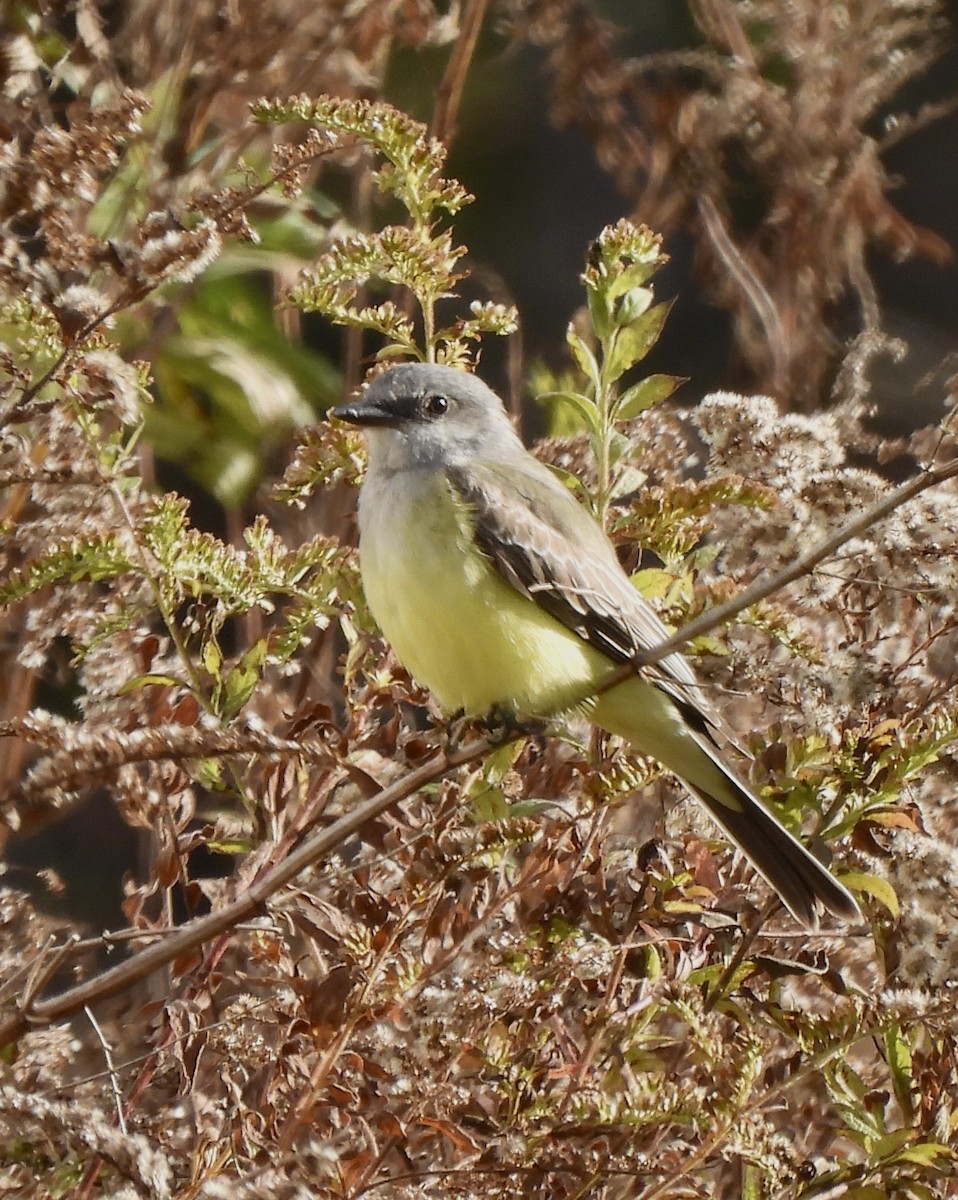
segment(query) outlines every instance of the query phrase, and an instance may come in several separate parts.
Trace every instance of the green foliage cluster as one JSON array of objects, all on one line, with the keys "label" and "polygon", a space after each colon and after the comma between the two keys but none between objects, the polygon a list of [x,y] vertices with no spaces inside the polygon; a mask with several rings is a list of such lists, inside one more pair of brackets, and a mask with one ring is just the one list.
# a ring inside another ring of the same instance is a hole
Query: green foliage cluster
[{"label": "green foliage cluster", "polygon": [[[88,347],[68,346],[48,312],[19,302],[6,310],[6,329],[17,332],[7,343],[8,373],[18,384],[8,397],[7,424],[32,449],[33,466],[10,478],[32,485],[38,504],[62,494],[48,518],[9,526],[0,604],[4,608],[67,585],[113,583],[113,603],[98,615],[95,595],[76,598],[77,607],[90,606],[90,622],[70,641],[78,662],[119,632],[148,627],[157,616],[175,651],[175,669],[113,679],[119,695],[139,685],[162,684],[189,691],[202,709],[226,720],[236,715],[249,699],[267,663],[286,663],[313,630],[343,613],[358,590],[349,554],[332,539],[319,535],[290,550],[262,515],[243,533],[244,549],[237,549],[190,524],[187,501],[173,494],[150,496],[143,490],[136,450],[146,420],[123,387],[128,381],[122,370],[105,391],[90,384],[110,342],[102,333],[91,337]],[[286,604],[271,632],[246,650],[235,665],[225,662],[216,642],[228,620],[255,611],[271,613],[279,602]],[[44,439],[60,439],[55,468],[43,463]],[[146,374],[142,370],[132,381],[138,401],[146,399]]]},{"label": "green foliage cluster", "polygon": [[[287,300],[305,311],[320,313],[335,323],[377,334],[386,341],[376,353],[380,361],[406,357],[451,365],[467,365],[470,360],[469,344],[487,333],[505,335],[516,330],[516,312],[505,305],[474,301],[469,316],[439,328],[436,304],[452,295],[462,276],[456,267],[467,250],[454,244],[451,231],[438,226],[441,213],[453,215],[473,199],[457,181],[443,177],[447,150],[421,125],[387,104],[324,97],[318,100],[272,101],[254,106],[254,116],[267,123],[299,121],[342,138],[347,135],[386,161],[371,176],[380,192],[397,200],[405,211],[408,224],[388,225],[371,234],[355,232],[333,244],[301,277],[299,284],[287,293]],[[413,316],[393,299],[370,305],[362,301],[369,287],[376,281],[400,289],[416,302],[421,324],[421,344]]]},{"label": "green foliage cluster", "polygon": [[634,446],[617,428],[617,424],[629,420],[671,395],[682,380],[661,374],[649,376],[623,389],[620,385],[624,375],[646,357],[658,339],[671,305],[666,302],[654,303],[654,290],[646,285],[654,272],[668,260],[661,250],[661,239],[643,226],[623,220],[605,229],[593,244],[583,278],[591,327],[585,338],[572,323],[566,337],[585,385],[584,390],[560,389],[546,390],[541,398],[567,405],[588,432],[598,474],[594,494],[588,498],[598,519],[605,525],[612,500],[634,487],[635,475],[624,470],[634,453]]}]

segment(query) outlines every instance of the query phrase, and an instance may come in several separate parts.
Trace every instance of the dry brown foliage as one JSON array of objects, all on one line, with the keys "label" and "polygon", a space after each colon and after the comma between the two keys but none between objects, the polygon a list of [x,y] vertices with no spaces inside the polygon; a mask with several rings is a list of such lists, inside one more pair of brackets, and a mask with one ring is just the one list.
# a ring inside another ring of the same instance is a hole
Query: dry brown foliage
[{"label": "dry brown foliage", "polygon": [[[3,697],[0,802],[10,838],[96,802],[117,813],[141,847],[124,880],[123,927],[109,934],[42,913],[36,892],[0,889],[0,1027],[19,1033],[0,1067],[0,1194],[31,1197],[267,1198],[819,1196],[936,1198],[953,1194],[958,1098],[958,824],[955,819],[958,494],[954,481],[923,492],[815,571],[695,645],[703,677],[756,755],[750,777],[794,824],[830,840],[868,911],[865,926],[808,935],[770,907],[766,889],[652,764],[581,728],[559,736],[528,734],[446,764],[450,730],[369,625],[344,534],[352,495],[332,485],[314,499],[309,532],[258,491],[256,520],[222,540],[191,525],[184,503],[156,489],[150,448],[132,442],[150,369],[218,254],[254,236],[264,209],[297,205],[333,148],[355,184],[356,226],[368,213],[369,178],[353,143],[282,128],[270,166],[236,171],[237,154],[266,163],[270,146],[245,104],[265,92],[377,93],[393,44],[442,45],[456,37],[458,12],[407,0],[355,5],[266,0],[258,6],[130,2],[107,18],[87,0],[65,16],[24,5],[23,28],[7,31],[0,127],[0,489]],[[615,33],[582,4],[503,5],[517,35],[548,45],[559,118],[586,122],[604,162],[664,215],[692,202],[715,261],[724,264],[743,351],[797,409],[820,399],[838,356],[827,317],[838,296],[855,293],[871,326],[864,246],[877,239],[897,252],[938,250],[892,211],[869,119],[933,53],[939,24],[933,4],[712,4],[694,8],[705,44],[691,60],[701,79],[650,108],[649,63],[617,61]],[[889,445],[868,429],[863,362],[883,345],[872,338],[847,356],[829,415],[785,415],[771,399],[717,394],[688,416],[660,404],[628,424],[640,489],[613,507],[624,559],[649,545],[666,561],[656,602],[676,625],[790,559],[890,491],[881,468],[938,466],[958,454],[950,423]],[[731,145],[769,192],[762,218],[744,235],[726,202]],[[334,823],[410,777],[421,785],[341,838]],[[355,447],[315,430],[303,444],[330,457],[338,480],[357,473]],[[546,443],[543,456],[592,480],[583,438]],[[291,882],[271,886],[295,853],[332,828],[331,845]],[[52,995],[90,985],[51,1025],[35,1019]],[[787,84],[771,83],[763,55],[782,59]],[[122,988],[96,986],[125,954]],[[216,878],[201,867],[204,852],[229,863]],[[312,457],[304,450],[285,480],[292,488]]]},{"label": "dry brown foliage", "polygon": [[884,149],[944,111],[944,103],[913,115],[895,112],[896,94],[941,54],[946,43],[943,13],[937,0],[868,0],[864,3],[735,3],[731,0],[697,0],[689,6],[702,43],[691,51],[623,57],[615,27],[598,17],[590,5],[554,0],[515,0],[509,6],[519,34],[545,47],[553,80],[552,110],[559,123],[578,125],[592,138],[598,158],[635,200],[635,211],[656,229],[665,230],[694,214],[703,283],[712,297],[735,316],[737,346],[754,384],[800,412],[819,407],[834,377],[848,330],[873,331],[883,325],[866,254],[874,247],[900,260],[918,254],[942,263],[952,251],[937,234],[907,221],[888,197],[894,183],[881,159]]}]

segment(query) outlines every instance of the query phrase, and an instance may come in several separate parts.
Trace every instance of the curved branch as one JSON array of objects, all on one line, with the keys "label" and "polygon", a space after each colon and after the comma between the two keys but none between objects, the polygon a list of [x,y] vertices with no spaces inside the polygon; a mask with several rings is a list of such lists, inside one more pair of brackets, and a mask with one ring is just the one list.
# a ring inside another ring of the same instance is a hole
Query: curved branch
[{"label": "curved branch", "polygon": [[0,1048],[16,1040],[32,1027],[64,1019],[90,1005],[116,995],[185,954],[254,916],[277,891],[293,880],[302,871],[324,858],[367,823],[427,784],[435,781],[453,768],[483,757],[497,742],[481,738],[457,750],[440,752],[420,767],[365,800],[329,826],[314,835],[258,879],[243,894],[209,915],[190,921],[168,937],[140,951],[122,963],[52,998],[35,1002],[29,1000],[0,1023]]},{"label": "curved branch", "polygon": [[684,625],[665,641],[636,655],[631,662],[615,671],[594,693],[601,694],[622,683],[643,667],[654,664],[691,641],[726,623],[743,611],[811,572],[818,564],[835,553],[844,544],[863,533],[903,504],[929,488],[958,476],[958,458],[939,467],[929,469],[896,489],[803,554],[788,566],[764,579],[760,579],[727,601],[712,607]]}]

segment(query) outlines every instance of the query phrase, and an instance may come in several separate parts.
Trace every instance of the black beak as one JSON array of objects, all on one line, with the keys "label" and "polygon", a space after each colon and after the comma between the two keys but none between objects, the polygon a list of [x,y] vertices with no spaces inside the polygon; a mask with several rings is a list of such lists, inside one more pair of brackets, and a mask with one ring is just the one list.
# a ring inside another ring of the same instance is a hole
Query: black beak
[{"label": "black beak", "polygon": [[401,414],[397,413],[394,408],[380,401],[371,400],[361,396],[352,401],[329,410],[329,415],[339,420],[360,426],[395,426],[401,418]]}]

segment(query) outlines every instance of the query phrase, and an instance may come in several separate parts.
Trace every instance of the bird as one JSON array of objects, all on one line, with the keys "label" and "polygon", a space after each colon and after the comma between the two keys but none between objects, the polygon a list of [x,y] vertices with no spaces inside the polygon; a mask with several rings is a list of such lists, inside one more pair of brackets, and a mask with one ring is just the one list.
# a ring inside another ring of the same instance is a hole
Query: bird
[{"label": "bird", "polygon": [[436,363],[404,363],[378,374],[355,398],[331,410],[335,418],[362,428],[368,446],[367,465],[358,503],[360,573],[369,609],[402,664],[447,713],[553,719],[576,711],[671,771],[759,872],[798,922],[814,932],[826,912],[846,923],[862,919],[854,897],[753,792],[725,758],[730,733],[683,655],[674,651],[608,690],[596,692],[615,671],[666,640],[668,630],[625,572],[604,529],[549,468],[526,450],[498,395],[473,373]]}]

